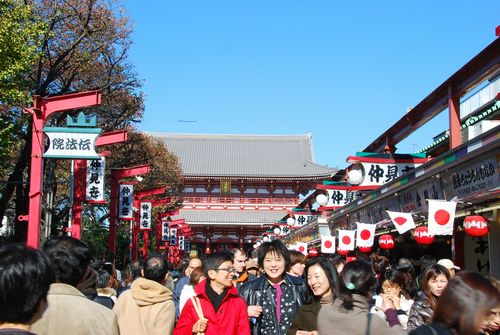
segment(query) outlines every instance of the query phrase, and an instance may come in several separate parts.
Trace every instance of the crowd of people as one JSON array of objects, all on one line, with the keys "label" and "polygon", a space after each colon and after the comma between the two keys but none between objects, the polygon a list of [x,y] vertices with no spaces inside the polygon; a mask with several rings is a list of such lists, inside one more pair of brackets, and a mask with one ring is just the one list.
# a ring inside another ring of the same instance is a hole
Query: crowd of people
[{"label": "crowd of people", "polygon": [[74,238],[65,236],[52,239],[40,250],[14,244],[0,246],[0,335],[53,334],[165,334],[183,335],[248,334],[258,335],[415,334],[498,334],[500,327],[500,286],[498,281],[474,272],[462,271],[449,259],[436,260],[429,256],[421,257],[418,268],[410,259],[402,258],[393,264],[385,257],[379,255],[348,261],[338,255],[307,258],[302,254],[288,250],[279,239],[260,244],[256,259],[249,259],[243,250],[218,251],[203,258],[190,258],[180,278],[174,278],[171,265],[161,254],[154,254],[142,261],[130,262],[121,273],[115,268],[112,256],[95,263],[87,243]]}]

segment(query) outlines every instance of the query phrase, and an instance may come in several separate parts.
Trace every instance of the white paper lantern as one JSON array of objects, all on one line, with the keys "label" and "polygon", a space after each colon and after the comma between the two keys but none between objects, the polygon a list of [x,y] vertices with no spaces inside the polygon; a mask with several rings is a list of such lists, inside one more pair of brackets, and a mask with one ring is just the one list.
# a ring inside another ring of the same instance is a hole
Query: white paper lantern
[{"label": "white paper lantern", "polygon": [[273,230],[273,231],[275,235],[279,235],[281,233],[281,229],[279,227],[275,227]]},{"label": "white paper lantern", "polygon": [[264,236],[263,239],[264,242],[268,242],[270,240],[268,236]]},{"label": "white paper lantern", "polygon": [[321,206],[325,206],[328,202],[328,197],[324,194],[319,194],[316,198],[316,202]]},{"label": "white paper lantern", "polygon": [[290,226],[294,226],[295,222],[295,219],[293,217],[289,217],[287,220],[287,224]]},{"label": "white paper lantern", "polygon": [[347,178],[348,183],[352,184],[353,185],[357,185],[361,184],[364,178],[362,171],[358,169],[352,169],[354,170],[349,170],[348,175],[348,180]]}]

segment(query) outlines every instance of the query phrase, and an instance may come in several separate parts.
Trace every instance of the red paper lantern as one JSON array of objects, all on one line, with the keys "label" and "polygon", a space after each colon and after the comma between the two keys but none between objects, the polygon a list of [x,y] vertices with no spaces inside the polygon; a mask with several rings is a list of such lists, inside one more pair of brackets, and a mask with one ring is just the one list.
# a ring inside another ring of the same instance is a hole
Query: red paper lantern
[{"label": "red paper lantern", "polygon": [[474,215],[472,216],[468,216],[464,219],[463,226],[465,232],[469,235],[475,237],[482,237],[487,235],[489,231],[487,219],[482,216],[478,215]]},{"label": "red paper lantern", "polygon": [[310,250],[309,248],[308,255],[308,256],[313,257],[319,256],[317,255],[319,254],[317,249],[315,248],[311,248]]},{"label": "red paper lantern", "polygon": [[420,226],[415,229],[414,236],[415,241],[419,244],[426,245],[433,243],[433,242],[435,238],[434,236],[429,234],[428,229],[428,227],[424,226]]},{"label": "red paper lantern", "polygon": [[380,235],[378,242],[380,248],[385,249],[393,249],[395,245],[395,241],[392,235],[386,234],[381,236]]},{"label": "red paper lantern", "polygon": [[342,255],[347,255],[349,252],[349,250],[339,249],[337,249],[337,254]]},{"label": "red paper lantern", "polygon": [[359,250],[364,253],[370,253],[372,251],[372,247],[370,246],[362,246],[358,247]]}]

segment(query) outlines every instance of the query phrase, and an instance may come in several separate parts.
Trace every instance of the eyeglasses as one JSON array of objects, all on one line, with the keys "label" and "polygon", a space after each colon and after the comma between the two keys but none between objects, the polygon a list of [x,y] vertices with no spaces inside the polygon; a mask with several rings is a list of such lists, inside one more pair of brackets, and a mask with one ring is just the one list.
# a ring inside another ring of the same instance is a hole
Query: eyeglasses
[{"label": "eyeglasses", "polygon": [[215,269],[213,270],[220,271],[218,270],[222,271],[225,271],[229,273],[237,272],[236,271],[236,269],[234,268],[217,268],[219,269]]}]

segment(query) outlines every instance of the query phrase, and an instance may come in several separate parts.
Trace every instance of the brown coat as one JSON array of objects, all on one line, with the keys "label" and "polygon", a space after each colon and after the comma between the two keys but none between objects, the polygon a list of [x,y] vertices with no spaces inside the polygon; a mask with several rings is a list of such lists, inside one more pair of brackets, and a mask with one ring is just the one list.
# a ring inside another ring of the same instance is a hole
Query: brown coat
[{"label": "brown coat", "polygon": [[[342,307],[341,303],[341,299],[337,299],[332,305],[326,305],[321,308],[318,317],[318,330],[321,335],[341,335],[345,334],[356,335],[362,335],[367,334],[368,314],[369,303],[367,298],[359,295],[354,294],[353,297],[354,306],[352,310],[347,310]],[[370,335],[386,335],[407,334],[400,326],[389,327],[384,320],[374,313],[371,317]]]},{"label": "brown coat", "polygon": [[131,288],[120,295],[113,309],[118,318],[118,322],[121,335],[157,335],[165,335],[172,334],[175,321],[175,306],[172,299],[172,292],[164,286],[154,281],[143,278],[138,278],[132,283]]},{"label": "brown coat", "polygon": [[288,335],[296,335],[297,330],[312,331],[317,331],[318,329],[317,320],[318,314],[321,308],[321,303],[317,300],[315,300],[311,303],[307,304],[303,304],[296,315],[294,320],[287,332]]},{"label": "brown coat", "polygon": [[119,335],[118,326],[115,314],[109,309],[101,305],[90,300],[74,287],[66,284],[59,283],[55,283],[50,286],[47,298],[48,302],[48,307],[41,319],[34,323],[32,327],[32,332],[41,335],[63,334],[86,335],[102,334],[103,335]]}]

